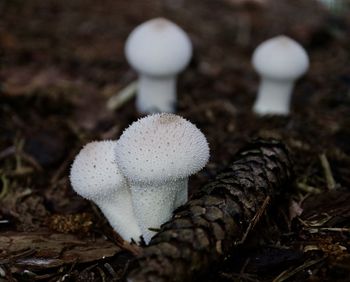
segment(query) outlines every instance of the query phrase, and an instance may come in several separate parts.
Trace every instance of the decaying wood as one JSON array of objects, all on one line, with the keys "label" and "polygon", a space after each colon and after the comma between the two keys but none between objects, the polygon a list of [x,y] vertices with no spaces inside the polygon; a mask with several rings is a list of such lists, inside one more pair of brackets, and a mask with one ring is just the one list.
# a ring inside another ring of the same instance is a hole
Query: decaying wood
[{"label": "decaying wood", "polygon": [[241,243],[258,220],[268,204],[274,201],[280,193],[286,191],[292,179],[292,165],[286,148],[280,143],[276,141],[269,141],[259,140],[249,145],[237,155],[231,166],[221,173],[212,181],[206,185],[185,205],[179,208],[169,222],[163,225],[159,233],[155,236],[144,250],[142,255],[138,258],[128,276],[128,281],[132,282],[147,281],[187,281],[193,279],[196,275],[205,273],[221,260],[236,246]]}]

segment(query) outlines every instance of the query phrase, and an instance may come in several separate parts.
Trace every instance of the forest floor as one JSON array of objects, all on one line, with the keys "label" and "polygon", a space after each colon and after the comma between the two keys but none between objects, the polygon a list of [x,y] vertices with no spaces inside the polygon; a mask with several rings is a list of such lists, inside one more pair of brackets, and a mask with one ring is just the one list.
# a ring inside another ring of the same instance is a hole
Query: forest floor
[{"label": "forest floor", "polygon": [[[332,15],[313,1],[259,1],[211,0],[196,1],[138,0],[120,1],[108,0],[98,3],[92,0],[59,1],[55,0],[6,0],[0,2],[0,47],[1,53],[0,84],[0,281],[122,281],[129,261],[133,256],[132,247],[115,234],[96,206],[78,196],[72,191],[68,177],[72,161],[83,145],[93,140],[116,139],[128,125],[139,117],[132,99],[113,112],[105,107],[107,100],[137,78],[127,63],[123,51],[125,39],[134,27],[148,19],[161,16],[171,19],[188,32],[194,45],[194,56],[187,70],[178,79],[178,113],[197,125],[207,137],[211,151],[210,161],[205,169],[190,179],[190,188],[192,192],[205,183],[228,164],[235,152],[254,137],[272,137],[280,139],[288,146],[294,157],[296,175],[294,189],[289,206],[280,207],[284,212],[266,220],[256,233],[251,234],[251,242],[240,248],[220,265],[208,271],[208,281],[350,281],[350,36],[350,12],[346,10],[337,15]],[[286,34],[300,42],[308,51],[311,63],[309,71],[297,84],[293,95],[291,116],[286,117],[271,116],[259,117],[252,113],[252,107],[260,80],[250,65],[251,52],[262,41],[278,34]]]}]

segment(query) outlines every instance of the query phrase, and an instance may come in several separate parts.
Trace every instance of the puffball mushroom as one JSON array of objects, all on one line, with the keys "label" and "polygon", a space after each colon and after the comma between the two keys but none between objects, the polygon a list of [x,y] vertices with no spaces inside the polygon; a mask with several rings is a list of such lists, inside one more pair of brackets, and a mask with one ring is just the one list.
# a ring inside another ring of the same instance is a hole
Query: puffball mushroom
[{"label": "puffball mushroom", "polygon": [[291,94],[294,86],[295,80],[305,73],[309,66],[309,59],[307,53],[301,45],[289,37],[281,35],[268,40],[259,45],[254,52],[252,60],[253,67],[254,67],[261,77],[261,82],[259,88],[258,95],[253,108],[254,112],[260,115],[270,114],[285,115],[289,115],[290,107]]},{"label": "puffball mushroom", "polygon": [[135,214],[141,229],[145,242],[149,242],[154,233],[150,228],[157,228],[171,218],[173,210],[187,201],[187,189],[188,177],[197,172],[205,166],[209,157],[209,149],[207,141],[202,132],[192,123],[177,115],[165,113],[146,116],[131,124],[123,133],[117,142],[116,151],[117,161],[130,186]]},{"label": "puffball mushroom", "polygon": [[126,42],[125,49],[126,58],[131,66],[139,73],[138,86],[136,101],[136,106],[139,112],[144,113],[169,112],[174,112],[176,103],[176,77],[178,73],[185,69],[189,62],[192,55],[192,45],[190,40],[186,33],[178,26],[169,20],[162,18],[156,18],[143,23],[134,29],[129,36]]},{"label": "puffball mushroom", "polygon": [[72,165],[70,173],[70,179],[73,189],[81,196],[94,202],[101,210],[106,217],[113,228],[120,234],[122,238],[129,241],[132,239],[139,241],[141,232],[134,215],[131,198],[131,194],[125,178],[121,173],[116,162],[114,153],[116,141],[101,141],[99,142],[93,142],[86,144],[76,157]]}]

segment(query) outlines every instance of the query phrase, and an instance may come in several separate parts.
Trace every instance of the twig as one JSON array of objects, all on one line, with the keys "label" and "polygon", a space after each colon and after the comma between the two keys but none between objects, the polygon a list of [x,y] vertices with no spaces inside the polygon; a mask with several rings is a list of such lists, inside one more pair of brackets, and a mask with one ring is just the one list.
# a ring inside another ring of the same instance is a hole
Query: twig
[{"label": "twig", "polygon": [[8,191],[9,186],[8,183],[8,179],[7,179],[5,174],[2,174],[1,176],[2,188],[0,194],[0,199],[4,198],[6,195]]},{"label": "twig", "polygon": [[334,190],[336,187],[336,183],[334,179],[330,165],[327,158],[325,154],[321,154],[319,157],[321,162],[321,164],[323,168],[325,176],[327,183],[327,188],[330,190]]},{"label": "twig", "polygon": [[251,274],[246,274],[228,273],[221,273],[220,275],[225,278],[236,282],[237,281],[242,281],[242,279],[246,280],[247,281],[254,282],[258,282],[261,280],[256,279],[256,276]]},{"label": "twig", "polygon": [[350,232],[350,228],[330,228],[322,227],[324,228],[320,228],[320,230],[327,231],[342,232]]},{"label": "twig", "polygon": [[119,108],[135,96],[137,89],[137,81],[133,81],[124,88],[120,90],[117,94],[109,98],[106,105],[107,109],[112,110],[116,110]]},{"label": "twig", "polygon": [[5,158],[13,154],[15,154],[16,150],[15,145],[14,147],[13,145],[9,147],[0,152],[0,160]]},{"label": "twig", "polygon": [[103,270],[99,267],[97,267],[97,269],[99,272],[102,282],[105,282],[106,280],[106,275]]},{"label": "twig", "polygon": [[305,192],[312,194],[320,194],[322,193],[321,189],[311,186],[301,182],[298,182],[297,184],[297,188]]},{"label": "twig", "polygon": [[321,215],[317,214],[316,214],[307,220],[303,220],[300,218],[297,219],[305,226],[308,227],[320,227],[322,226],[331,219],[333,217],[326,213],[321,213],[322,216],[324,216],[323,218],[314,220],[310,220],[316,216],[318,217]]},{"label": "twig", "polygon": [[22,176],[33,173],[34,171],[35,170],[31,167],[27,166],[21,166],[21,167],[11,171],[7,172],[7,175],[10,176]]},{"label": "twig", "polygon": [[21,171],[22,166],[22,162],[21,158],[24,145],[24,139],[16,139],[15,142],[15,153],[16,167],[15,171]]},{"label": "twig", "polygon": [[37,160],[30,155],[25,153],[26,152],[22,152],[20,153],[22,158],[33,166],[36,170],[41,171],[43,170],[42,166],[37,162]]},{"label": "twig", "polygon": [[330,228],[326,227],[313,227],[313,229],[316,229],[320,231],[324,231],[339,232],[350,232],[350,228],[334,228],[328,227]]},{"label": "twig", "polygon": [[253,229],[260,219],[262,215],[265,211],[270,201],[270,196],[267,196],[264,201],[263,203],[257,212],[254,216],[242,238],[237,244],[243,244],[251,231]]},{"label": "twig", "polygon": [[245,271],[245,270],[248,265],[250,261],[250,258],[247,258],[245,262],[240,271],[240,275],[243,275]]},{"label": "twig", "polygon": [[293,276],[299,272],[308,268],[315,264],[319,263],[325,259],[327,257],[322,257],[322,258],[315,260],[311,260],[306,262],[302,265],[294,269],[290,268],[290,269],[284,271],[276,277],[273,281],[274,282],[282,282],[288,279]]}]

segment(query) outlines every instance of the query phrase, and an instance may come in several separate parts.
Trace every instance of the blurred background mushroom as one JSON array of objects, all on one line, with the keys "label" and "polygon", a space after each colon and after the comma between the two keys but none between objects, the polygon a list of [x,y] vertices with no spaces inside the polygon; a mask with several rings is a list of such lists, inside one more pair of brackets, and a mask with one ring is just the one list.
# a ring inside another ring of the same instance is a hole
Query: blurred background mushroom
[{"label": "blurred background mushroom", "polygon": [[130,65],[137,71],[139,76],[137,85],[136,107],[140,113],[145,113],[145,114],[161,112],[175,112],[177,103],[177,75],[186,68],[191,58],[192,52],[192,45],[190,40],[186,33],[178,26],[174,23],[164,18],[155,18],[139,25],[129,35],[125,44],[125,51],[126,57]]}]

